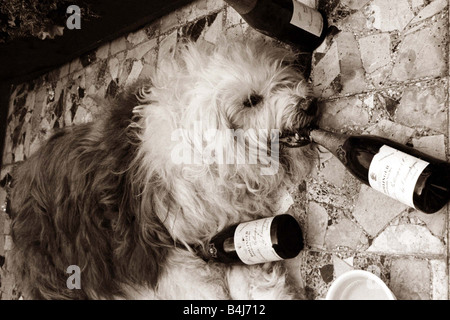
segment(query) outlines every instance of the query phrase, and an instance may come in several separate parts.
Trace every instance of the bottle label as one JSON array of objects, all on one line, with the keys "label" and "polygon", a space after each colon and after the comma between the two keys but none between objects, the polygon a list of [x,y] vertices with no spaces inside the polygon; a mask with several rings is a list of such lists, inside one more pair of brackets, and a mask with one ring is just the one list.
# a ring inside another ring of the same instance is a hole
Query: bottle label
[{"label": "bottle label", "polygon": [[372,188],[385,194],[409,206],[414,208],[413,199],[414,189],[419,177],[425,168],[430,163],[388,146],[384,144],[373,158],[369,168],[369,183]]},{"label": "bottle label", "polygon": [[302,3],[297,0],[293,0],[293,14],[290,23],[318,37],[320,37],[322,33],[324,24],[322,15],[318,11],[313,8],[309,7]]},{"label": "bottle label", "polygon": [[272,261],[283,260],[275,251],[272,246],[271,233],[270,231],[272,222],[274,217],[271,218],[261,219],[254,221],[239,224],[236,229],[234,235],[234,241],[237,254],[243,263],[250,265]]}]

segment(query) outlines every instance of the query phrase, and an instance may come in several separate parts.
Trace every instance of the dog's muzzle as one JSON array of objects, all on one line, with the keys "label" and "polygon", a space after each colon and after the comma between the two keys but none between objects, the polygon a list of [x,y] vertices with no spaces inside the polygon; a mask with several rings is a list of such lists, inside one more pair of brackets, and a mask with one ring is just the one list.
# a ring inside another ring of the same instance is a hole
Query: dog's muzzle
[{"label": "dog's muzzle", "polygon": [[302,117],[307,119],[307,125],[305,126],[303,122],[301,126],[294,130],[293,131],[283,132],[280,137],[280,143],[285,146],[291,148],[296,148],[305,146],[311,143],[308,133],[312,128],[316,127],[316,122],[318,118],[319,111],[317,98],[300,98],[296,106],[301,114]]},{"label": "dog's muzzle", "polygon": [[309,97],[307,98],[300,98],[296,106],[298,109],[302,110],[303,114],[306,116],[315,118],[318,114],[318,99],[316,98]]}]

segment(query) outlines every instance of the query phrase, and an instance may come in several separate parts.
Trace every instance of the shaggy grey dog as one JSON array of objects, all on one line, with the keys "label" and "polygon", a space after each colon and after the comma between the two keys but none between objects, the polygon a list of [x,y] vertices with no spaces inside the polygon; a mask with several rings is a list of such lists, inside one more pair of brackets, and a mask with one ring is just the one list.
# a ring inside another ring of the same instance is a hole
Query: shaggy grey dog
[{"label": "shaggy grey dog", "polygon": [[[204,261],[194,252],[193,247],[203,248],[216,233],[232,224],[257,218],[273,216],[279,190],[302,180],[310,170],[311,148],[286,148],[279,145],[278,137],[309,126],[318,114],[307,83],[294,63],[296,57],[291,51],[266,43],[257,41],[224,43],[210,49],[191,43],[179,52],[176,59],[171,59],[148,80],[139,82],[106,105],[103,119],[92,123],[65,128],[56,133],[34,154],[18,167],[14,175],[11,198],[13,250],[9,268],[14,271],[26,298],[43,299],[88,299],[137,298],[172,299],[289,299],[301,296],[301,288],[290,287],[286,270],[282,262],[253,265],[228,265]],[[68,289],[68,266],[78,266],[81,271],[81,289]],[[239,129],[246,134],[242,141],[236,133]],[[221,154],[231,155],[225,162]]]}]

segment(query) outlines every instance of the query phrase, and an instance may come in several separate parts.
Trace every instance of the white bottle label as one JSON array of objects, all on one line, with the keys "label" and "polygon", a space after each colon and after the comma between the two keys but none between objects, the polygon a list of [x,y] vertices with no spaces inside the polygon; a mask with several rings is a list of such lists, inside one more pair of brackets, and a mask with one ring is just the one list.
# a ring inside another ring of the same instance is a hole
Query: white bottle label
[{"label": "white bottle label", "polygon": [[318,37],[320,37],[322,33],[324,24],[322,15],[316,10],[312,8],[305,5],[297,0],[293,0],[293,14],[290,23]]},{"label": "white bottle label", "polygon": [[413,199],[413,195],[415,186],[419,177],[425,168],[429,163],[408,154],[395,149],[384,144],[380,149],[378,153],[373,158],[369,168],[369,183],[372,188],[385,194],[409,206],[414,208]]},{"label": "white bottle label", "polygon": [[239,224],[235,230],[234,237],[235,248],[238,256],[242,262],[248,265],[280,260],[283,260],[275,251],[272,246],[272,243],[270,231],[271,225],[274,217],[271,218],[261,219],[254,221]]}]

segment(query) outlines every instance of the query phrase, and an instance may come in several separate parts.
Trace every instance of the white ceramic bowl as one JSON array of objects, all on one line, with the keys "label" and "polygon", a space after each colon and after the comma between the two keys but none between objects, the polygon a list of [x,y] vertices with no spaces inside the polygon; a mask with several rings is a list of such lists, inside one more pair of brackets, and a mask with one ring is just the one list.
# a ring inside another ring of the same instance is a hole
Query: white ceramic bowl
[{"label": "white ceramic bowl", "polygon": [[382,280],[377,276],[370,272],[361,270],[352,270],[354,271],[349,271],[336,278],[332,284],[326,296],[326,300],[394,300],[396,299],[394,295]]}]

